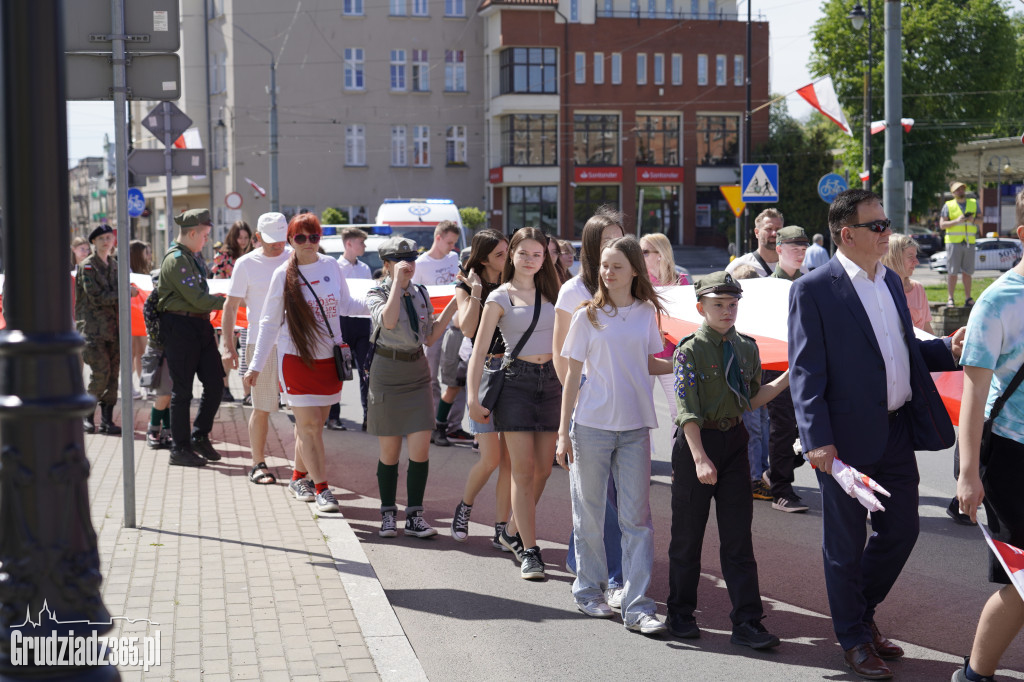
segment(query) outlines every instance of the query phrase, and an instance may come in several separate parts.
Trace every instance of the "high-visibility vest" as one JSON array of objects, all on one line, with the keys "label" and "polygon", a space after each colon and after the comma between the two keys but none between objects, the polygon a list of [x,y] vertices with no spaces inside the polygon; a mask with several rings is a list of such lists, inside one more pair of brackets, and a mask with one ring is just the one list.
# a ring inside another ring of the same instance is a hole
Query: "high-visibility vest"
[{"label": "high-visibility vest", "polygon": [[[974,223],[961,222],[960,223],[947,227],[944,240],[946,244],[955,244],[965,242],[970,245],[974,245],[978,227]],[[956,199],[946,202],[949,219],[956,221],[963,217],[965,212],[977,216],[977,200],[973,198],[966,199],[965,211],[962,211]]]}]

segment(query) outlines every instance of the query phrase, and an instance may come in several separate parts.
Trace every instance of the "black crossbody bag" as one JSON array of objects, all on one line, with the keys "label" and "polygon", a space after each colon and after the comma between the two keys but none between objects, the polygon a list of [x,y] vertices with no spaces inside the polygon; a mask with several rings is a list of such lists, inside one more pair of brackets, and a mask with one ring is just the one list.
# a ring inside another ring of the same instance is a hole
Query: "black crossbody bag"
[{"label": "black crossbody bag", "polygon": [[1016,373],[1005,391],[994,403],[991,411],[984,423],[981,438],[979,458],[980,464],[984,465],[988,462],[991,452],[991,440],[993,422],[1000,412],[1006,402],[1024,380],[1024,363]]},{"label": "black crossbody bag", "polygon": [[353,379],[353,360],[350,347],[346,344],[339,344],[336,340],[332,329],[330,325],[322,303],[305,276],[296,268],[300,276],[313,295],[321,312],[324,323],[332,339],[332,343],[333,357],[338,379],[342,381],[349,381]]},{"label": "black crossbody bag", "polygon": [[541,302],[541,293],[538,287],[536,294],[533,317],[530,325],[510,355],[506,355],[501,364],[498,368],[484,368],[478,395],[481,406],[493,412],[503,386],[506,369],[516,358],[533,332],[539,319]]}]

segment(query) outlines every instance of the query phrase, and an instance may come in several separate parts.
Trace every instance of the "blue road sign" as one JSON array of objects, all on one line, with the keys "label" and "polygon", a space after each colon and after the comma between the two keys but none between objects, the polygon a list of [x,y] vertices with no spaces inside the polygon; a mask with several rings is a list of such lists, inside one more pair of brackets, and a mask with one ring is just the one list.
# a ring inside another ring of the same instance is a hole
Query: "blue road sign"
[{"label": "blue road sign", "polygon": [[838,194],[848,189],[848,184],[844,177],[835,173],[830,173],[823,176],[819,181],[817,188],[819,196],[825,203],[830,204]]},{"label": "blue road sign", "polygon": [[127,201],[128,215],[131,217],[138,217],[142,215],[145,209],[145,198],[142,191],[137,188],[128,188]]},{"label": "blue road sign", "polygon": [[779,201],[779,181],[778,164],[742,164],[742,177],[741,181],[742,195],[742,201],[748,203],[774,203]]}]

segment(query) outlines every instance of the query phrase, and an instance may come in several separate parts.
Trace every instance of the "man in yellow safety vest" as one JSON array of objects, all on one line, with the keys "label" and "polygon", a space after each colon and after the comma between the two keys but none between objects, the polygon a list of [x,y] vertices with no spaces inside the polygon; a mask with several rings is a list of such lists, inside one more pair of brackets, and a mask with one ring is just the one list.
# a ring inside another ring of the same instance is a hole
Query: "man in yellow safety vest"
[{"label": "man in yellow safety vest", "polygon": [[962,274],[966,298],[965,305],[970,307],[974,302],[971,293],[971,282],[975,267],[975,241],[978,229],[977,200],[973,198],[965,198],[966,186],[960,182],[953,182],[950,187],[953,198],[945,203],[941,211],[940,220],[940,228],[945,231],[945,244],[947,259],[948,306],[955,306],[954,293],[958,274]]}]

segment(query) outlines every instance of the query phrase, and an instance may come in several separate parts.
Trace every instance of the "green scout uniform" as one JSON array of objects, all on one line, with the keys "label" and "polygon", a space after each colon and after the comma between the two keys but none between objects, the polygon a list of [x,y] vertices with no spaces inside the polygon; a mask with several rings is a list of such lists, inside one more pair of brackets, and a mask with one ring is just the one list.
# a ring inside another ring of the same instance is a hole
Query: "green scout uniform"
[{"label": "green scout uniform", "polygon": [[[809,246],[809,240],[804,229],[798,226],[788,226],[777,232],[777,244],[783,244],[792,243],[801,244],[805,246]],[[781,268],[781,258],[780,263],[776,265],[774,272],[770,275],[771,277],[793,281],[799,278],[802,274],[801,270],[798,268],[791,277]]]},{"label": "green scout uniform", "polygon": [[226,298],[210,294],[207,280],[209,276],[203,259],[195,254],[187,247],[175,241],[165,254],[160,271],[158,290],[159,299],[158,312],[167,312],[201,314],[208,314],[214,310],[222,310]]},{"label": "green scout uniform", "polygon": [[[712,498],[716,501],[721,560],[732,606],[731,618],[734,626],[764,617],[750,528],[753,511],[747,450],[748,436],[740,418],[760,388],[761,369],[756,342],[731,328],[723,335],[711,329],[706,322],[694,333],[680,341],[674,355],[675,387],[679,428],[672,454],[672,513],[669,574],[668,621],[681,631],[694,626],[701,569],[701,551]],[[692,452],[681,428],[692,421],[699,425],[701,446],[717,472],[717,482],[709,485],[699,481]],[[742,288],[728,273],[718,271],[695,281],[695,293],[700,296],[741,298]]]},{"label": "green scout uniform", "polygon": [[75,280],[75,314],[77,330],[84,338],[83,360],[89,365],[91,372],[88,390],[100,403],[113,405],[117,400],[117,386],[119,374],[118,297],[117,259],[111,255],[105,263],[94,253],[84,259],[79,267]]}]

